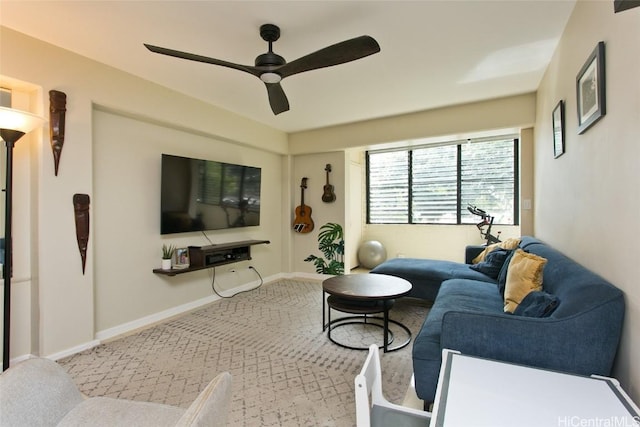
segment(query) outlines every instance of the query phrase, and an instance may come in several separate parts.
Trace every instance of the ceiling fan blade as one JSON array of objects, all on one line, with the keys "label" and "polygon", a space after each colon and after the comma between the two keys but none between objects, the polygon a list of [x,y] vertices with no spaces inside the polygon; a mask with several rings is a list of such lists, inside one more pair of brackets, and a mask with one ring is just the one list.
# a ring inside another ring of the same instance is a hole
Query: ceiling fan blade
[{"label": "ceiling fan blade", "polygon": [[258,77],[264,72],[252,66],[248,66],[229,62],[195,54],[175,50],[156,46],[144,43],[145,47],[152,52],[178,58],[184,59],[221,66],[235,69],[243,71]]},{"label": "ceiling fan blade", "polygon": [[267,89],[269,100],[273,113],[276,115],[289,110],[289,103],[287,98],[280,83],[265,83]]},{"label": "ceiling fan blade", "polygon": [[276,71],[284,78],[299,73],[349,62],[374,54],[380,51],[380,47],[376,40],[369,36],[361,36],[338,43],[304,56],[282,66]]}]

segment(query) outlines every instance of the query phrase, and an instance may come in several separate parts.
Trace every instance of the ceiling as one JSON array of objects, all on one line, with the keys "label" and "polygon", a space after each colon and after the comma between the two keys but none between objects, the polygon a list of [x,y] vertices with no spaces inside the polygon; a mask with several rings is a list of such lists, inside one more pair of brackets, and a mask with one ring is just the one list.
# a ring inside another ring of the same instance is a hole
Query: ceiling
[{"label": "ceiling", "polygon": [[[405,1],[48,1],[0,0],[0,25],[34,37],[281,130],[293,132],[535,91],[575,4],[575,0],[523,0],[493,1],[471,0]],[[290,76],[281,82],[292,109],[276,116],[271,112],[264,84],[257,78],[241,71],[154,54],[144,49],[143,42],[252,66],[255,57],[267,51],[267,43],[260,38],[259,26],[272,22],[281,28],[281,37],[274,45],[274,51],[290,61],[335,43],[362,35],[373,36],[381,46],[380,53],[349,63]]]}]

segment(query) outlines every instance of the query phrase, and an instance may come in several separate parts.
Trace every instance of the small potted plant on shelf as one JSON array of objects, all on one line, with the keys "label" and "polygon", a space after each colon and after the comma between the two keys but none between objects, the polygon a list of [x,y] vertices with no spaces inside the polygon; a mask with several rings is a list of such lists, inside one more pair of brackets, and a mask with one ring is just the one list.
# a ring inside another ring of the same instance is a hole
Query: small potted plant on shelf
[{"label": "small potted plant on shelf", "polygon": [[163,244],[162,251],[162,264],[161,266],[163,270],[171,270],[172,266],[172,258],[175,250],[175,246],[173,245],[169,245]]}]

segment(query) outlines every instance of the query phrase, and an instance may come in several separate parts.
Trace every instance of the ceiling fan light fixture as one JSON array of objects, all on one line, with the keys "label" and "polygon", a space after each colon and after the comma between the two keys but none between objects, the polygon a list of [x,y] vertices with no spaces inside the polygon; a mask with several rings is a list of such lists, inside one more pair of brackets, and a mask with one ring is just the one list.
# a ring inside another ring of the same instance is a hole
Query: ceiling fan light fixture
[{"label": "ceiling fan light fixture", "polygon": [[265,72],[260,75],[260,79],[265,83],[270,83],[274,84],[275,83],[279,83],[282,79],[282,78],[279,74],[272,72]]}]

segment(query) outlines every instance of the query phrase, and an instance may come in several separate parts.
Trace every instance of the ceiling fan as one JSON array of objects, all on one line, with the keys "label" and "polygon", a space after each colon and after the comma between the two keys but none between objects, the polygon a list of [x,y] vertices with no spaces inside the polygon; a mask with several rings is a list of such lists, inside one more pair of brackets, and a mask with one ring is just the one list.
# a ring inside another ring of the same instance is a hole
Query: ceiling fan
[{"label": "ceiling fan", "polygon": [[266,86],[271,107],[275,115],[289,110],[289,102],[280,84],[281,79],[303,72],[350,62],[380,52],[380,47],[376,40],[369,36],[361,36],[332,45],[287,63],[283,57],[273,52],[271,44],[280,38],[280,28],[272,24],[265,24],[260,27],[260,35],[268,44],[268,52],[260,55],[255,59],[255,66],[243,65],[185,52],[169,49],[148,44],[144,45],[152,52],[184,59],[232,68],[249,73],[261,79]]}]

